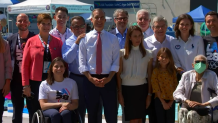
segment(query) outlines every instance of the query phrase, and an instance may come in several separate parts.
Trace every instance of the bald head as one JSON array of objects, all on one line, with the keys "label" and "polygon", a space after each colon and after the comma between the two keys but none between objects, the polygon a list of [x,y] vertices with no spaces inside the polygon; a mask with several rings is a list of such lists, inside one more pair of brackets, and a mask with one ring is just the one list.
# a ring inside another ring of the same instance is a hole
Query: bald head
[{"label": "bald head", "polygon": [[28,16],[24,13],[22,13],[18,15],[16,21],[16,25],[20,31],[24,31],[28,30],[28,27],[30,24]]},{"label": "bald head", "polygon": [[19,18],[27,18],[29,20],[28,16],[24,13],[20,13],[17,17],[17,21]]}]

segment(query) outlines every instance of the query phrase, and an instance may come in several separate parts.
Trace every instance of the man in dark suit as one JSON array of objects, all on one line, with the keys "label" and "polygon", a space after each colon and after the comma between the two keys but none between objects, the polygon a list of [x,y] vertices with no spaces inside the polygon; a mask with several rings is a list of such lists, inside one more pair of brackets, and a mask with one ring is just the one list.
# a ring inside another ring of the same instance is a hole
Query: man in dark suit
[{"label": "man in dark suit", "polygon": [[114,16],[114,21],[116,25],[116,28],[110,31],[113,34],[117,36],[119,43],[120,49],[123,49],[125,44],[126,36],[127,32],[128,16],[129,18],[128,13],[126,10],[121,9],[117,9],[114,11],[113,18]]},{"label": "man in dark suit", "polygon": [[16,21],[16,25],[18,28],[18,33],[16,33],[7,38],[8,43],[9,41],[11,51],[11,55],[13,70],[13,76],[11,82],[11,97],[13,105],[13,115],[12,122],[15,123],[22,123],[22,115],[24,104],[24,98],[22,98],[22,91],[23,89],[22,84],[21,71],[21,67],[23,55],[23,50],[26,43],[28,39],[35,35],[36,34],[32,33],[28,30],[28,26],[30,25],[29,19],[27,15],[23,13],[22,13],[18,15]]}]

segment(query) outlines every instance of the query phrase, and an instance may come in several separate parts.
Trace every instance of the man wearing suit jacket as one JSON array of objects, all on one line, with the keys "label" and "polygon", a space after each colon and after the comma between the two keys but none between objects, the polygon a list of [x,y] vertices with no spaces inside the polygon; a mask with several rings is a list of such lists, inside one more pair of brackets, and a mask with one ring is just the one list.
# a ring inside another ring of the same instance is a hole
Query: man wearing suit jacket
[{"label": "man wearing suit jacket", "polygon": [[16,21],[16,25],[18,28],[18,33],[16,33],[9,37],[7,39],[10,45],[11,52],[11,56],[13,69],[13,76],[11,82],[11,97],[13,105],[13,114],[12,123],[22,123],[22,115],[24,104],[24,98],[22,98],[22,91],[23,89],[22,84],[21,71],[21,67],[23,55],[23,50],[26,43],[28,39],[35,35],[34,33],[29,32],[28,27],[30,24],[29,19],[27,15],[23,13],[22,13],[18,15]]},{"label": "man wearing suit jacket", "polygon": [[125,45],[125,43],[127,31],[128,18],[129,16],[128,17],[128,12],[122,9],[117,9],[114,11],[113,18],[114,16],[114,21],[116,25],[116,28],[109,32],[117,36],[119,43],[120,49],[123,49]]}]

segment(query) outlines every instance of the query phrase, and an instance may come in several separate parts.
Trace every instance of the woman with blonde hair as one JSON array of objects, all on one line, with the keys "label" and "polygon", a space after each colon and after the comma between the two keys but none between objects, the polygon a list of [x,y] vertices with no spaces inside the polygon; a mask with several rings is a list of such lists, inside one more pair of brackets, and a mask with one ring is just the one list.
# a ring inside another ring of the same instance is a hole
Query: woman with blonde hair
[{"label": "woman with blonde hair", "polygon": [[[12,70],[10,52],[10,48],[8,42],[5,41],[2,37],[1,32],[0,35],[0,110],[1,116],[3,115],[4,107],[5,96],[9,93],[10,89],[10,81],[12,78]],[[2,122],[2,118],[0,118],[0,123]],[[1,26],[1,22],[0,20],[0,24]]]},{"label": "woman with blonde hair", "polygon": [[[118,94],[118,100],[120,104],[124,107],[125,119],[126,121],[130,121],[130,123],[141,123],[143,118],[145,117],[145,110],[148,106],[150,104],[151,96],[147,96],[151,91],[150,79],[151,77],[152,55],[151,51],[145,49],[143,45],[143,34],[141,29],[137,26],[132,26],[128,28],[127,36],[126,34],[125,48],[120,50],[120,68],[118,74],[117,72]],[[147,83],[146,77],[148,74],[148,81]]]}]

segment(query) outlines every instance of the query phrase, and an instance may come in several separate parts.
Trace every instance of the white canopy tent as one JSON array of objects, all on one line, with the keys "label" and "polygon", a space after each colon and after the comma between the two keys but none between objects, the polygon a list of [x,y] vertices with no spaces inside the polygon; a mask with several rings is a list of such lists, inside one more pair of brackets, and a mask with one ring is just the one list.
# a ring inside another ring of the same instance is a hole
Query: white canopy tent
[{"label": "white canopy tent", "polygon": [[9,5],[13,5],[12,1],[10,0],[0,0],[0,6],[1,8],[5,8]]},{"label": "white canopy tent", "polygon": [[[91,13],[86,13],[79,15],[82,16],[86,21],[90,21],[91,17]],[[106,22],[112,22],[113,18],[112,20],[112,17],[110,17],[106,16]]]},{"label": "white canopy tent", "polygon": [[8,13],[11,14],[15,14],[24,13],[28,14],[35,13],[33,14],[40,13],[54,13],[56,8],[62,6],[67,8],[69,13],[91,13],[94,8],[93,4],[89,4],[85,3],[75,0],[29,0],[22,2],[15,5],[9,5],[7,8]]}]

